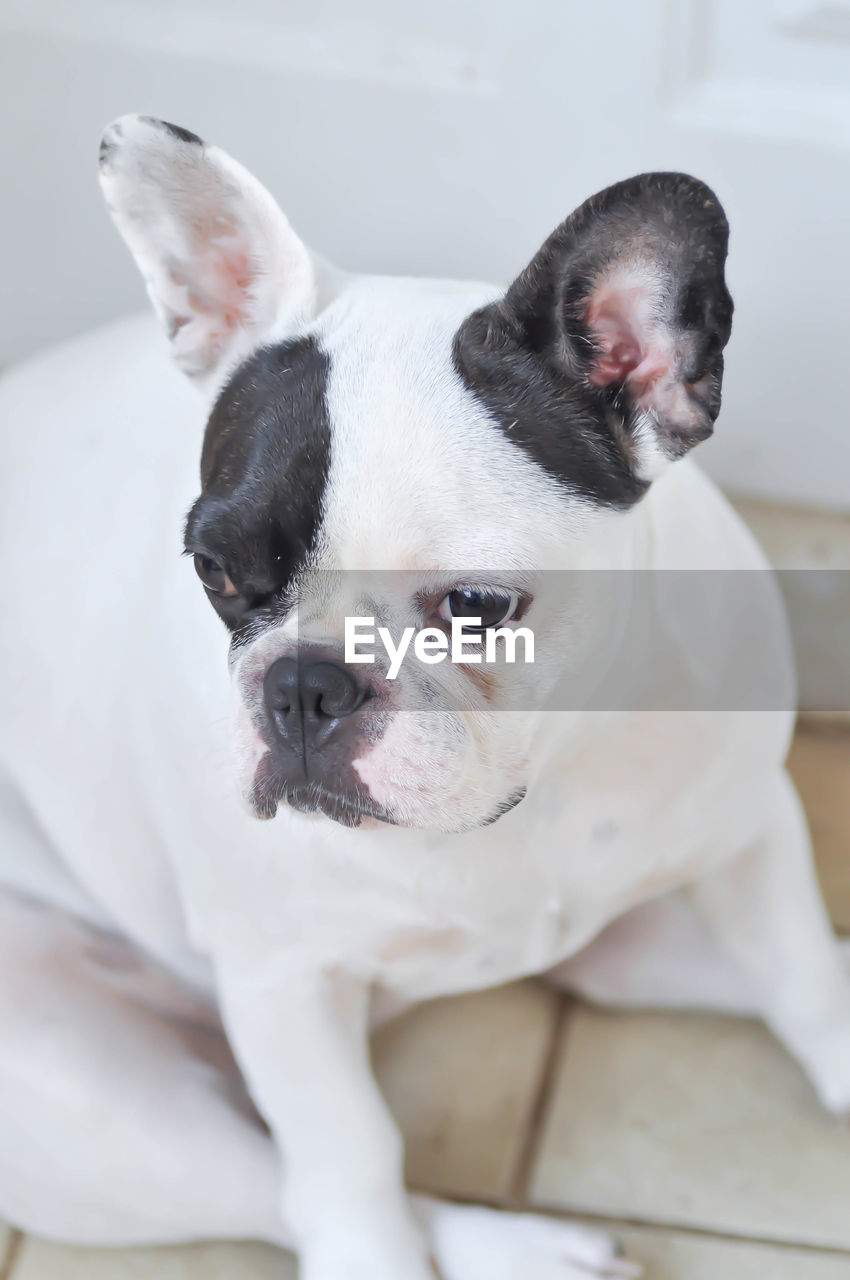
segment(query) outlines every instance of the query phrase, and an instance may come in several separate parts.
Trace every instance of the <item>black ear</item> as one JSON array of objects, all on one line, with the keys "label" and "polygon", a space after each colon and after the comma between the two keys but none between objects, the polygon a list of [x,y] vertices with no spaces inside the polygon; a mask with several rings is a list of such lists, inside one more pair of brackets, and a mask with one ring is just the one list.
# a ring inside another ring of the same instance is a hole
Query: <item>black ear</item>
[{"label": "black ear", "polygon": [[729,338],[733,307],[723,276],[729,229],[720,203],[706,185],[684,174],[652,173],[626,180],[587,200],[551,236],[501,299],[468,317],[455,337],[455,363],[460,373],[516,444],[528,451],[545,469],[587,496],[610,505],[628,505],[637,499],[665,462],[679,457],[710,434],[719,409],[724,347]]}]

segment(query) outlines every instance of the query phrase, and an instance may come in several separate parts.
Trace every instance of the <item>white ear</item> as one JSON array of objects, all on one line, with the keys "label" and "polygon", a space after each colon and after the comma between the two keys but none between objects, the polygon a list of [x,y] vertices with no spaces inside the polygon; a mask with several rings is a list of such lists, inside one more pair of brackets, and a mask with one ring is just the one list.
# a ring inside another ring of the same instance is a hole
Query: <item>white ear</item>
[{"label": "white ear", "polygon": [[148,116],[128,115],[113,122],[104,133],[100,150],[100,178],[107,205],[146,282],[149,295],[170,340],[174,358],[183,371],[207,391],[221,381],[222,375],[272,331],[281,337],[311,317],[315,310],[315,280],[312,258],[266,189],[233,159],[186,130]]}]

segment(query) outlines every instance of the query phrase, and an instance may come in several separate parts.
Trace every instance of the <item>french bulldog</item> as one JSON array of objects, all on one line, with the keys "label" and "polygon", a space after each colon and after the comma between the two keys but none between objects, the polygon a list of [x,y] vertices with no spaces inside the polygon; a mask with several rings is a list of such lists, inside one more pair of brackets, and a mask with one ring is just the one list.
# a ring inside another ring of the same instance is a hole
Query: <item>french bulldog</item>
[{"label": "french bulldog", "polygon": [[[643,173],[591,197],[558,227],[507,290],[474,283],[345,274],[309,251],[257,179],[184,127],[128,115],[105,130],[99,169],[108,209],[140,268],[181,377],[149,319],[116,323],[10,371],[3,381],[2,568],[7,605],[0,642],[0,1215],[26,1230],[63,1240],[107,1244],[253,1236],[298,1250],[304,1280],[575,1280],[635,1272],[607,1237],[572,1223],[437,1201],[404,1189],[401,1140],[369,1069],[369,1031],[419,1001],[535,975],[608,1005],[727,1010],[760,1016],[802,1065],[828,1109],[850,1113],[850,980],[819,895],[804,816],[783,764],[793,724],[793,674],[782,608],[761,554],[724,499],[684,455],[713,432],[733,307],[723,279],[728,224],[712,191],[683,173]],[[708,616],[677,610],[668,583],[744,574],[761,584],[757,626],[738,637]],[[343,652],[351,618],[360,635],[417,635],[394,669],[382,644]],[[779,681],[768,705],[751,705],[739,673],[753,657]],[[505,661],[505,638],[521,628],[534,637],[534,661]],[[472,661],[453,661],[442,638],[458,629]],[[618,675],[625,661],[642,690],[632,699]]]}]

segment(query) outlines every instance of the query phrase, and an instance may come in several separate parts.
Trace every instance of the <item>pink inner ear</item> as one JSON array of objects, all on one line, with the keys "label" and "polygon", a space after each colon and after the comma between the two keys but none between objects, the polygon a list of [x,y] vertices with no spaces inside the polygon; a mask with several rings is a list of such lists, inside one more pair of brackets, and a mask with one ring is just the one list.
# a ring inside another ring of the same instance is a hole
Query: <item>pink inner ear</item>
[{"label": "pink inner ear", "polygon": [[210,247],[210,261],[207,269],[212,285],[212,291],[218,300],[218,309],[225,323],[231,328],[248,319],[252,301],[251,288],[255,278],[255,265],[239,241],[235,239],[229,243],[223,242]]},{"label": "pink inner ear", "polygon": [[587,309],[587,322],[597,345],[597,353],[588,379],[594,386],[606,386],[612,383],[625,381],[627,377],[641,362],[642,354],[639,341],[629,322],[628,316],[615,305],[616,298],[610,295],[601,301],[592,300]]},{"label": "pink inner ear", "polygon": [[171,264],[168,273],[170,282],[183,293],[179,300],[179,312],[171,312],[168,319],[175,357],[185,370],[193,375],[212,369],[237,329],[251,324],[255,300],[252,293],[259,271],[258,263],[249,251],[246,233],[237,227],[223,235],[219,226],[211,233],[208,220],[198,220],[195,228],[196,234],[189,246],[188,261]]},{"label": "pink inner ear", "polygon": [[636,395],[643,395],[652,384],[669,370],[669,358],[662,348],[656,326],[652,324],[649,289],[641,286],[610,285],[591,296],[584,317],[597,345],[597,352],[588,378],[592,385],[601,387],[627,382]]},{"label": "pink inner ear", "polygon": [[223,228],[217,224],[225,220],[198,219],[194,227],[195,234],[191,244],[191,260],[184,264],[173,264],[169,274],[173,283],[186,289],[186,300],[190,313],[196,317],[204,317],[220,330],[232,330],[248,319],[252,301],[251,288],[256,279],[257,265],[248,251],[244,231],[230,224]]}]

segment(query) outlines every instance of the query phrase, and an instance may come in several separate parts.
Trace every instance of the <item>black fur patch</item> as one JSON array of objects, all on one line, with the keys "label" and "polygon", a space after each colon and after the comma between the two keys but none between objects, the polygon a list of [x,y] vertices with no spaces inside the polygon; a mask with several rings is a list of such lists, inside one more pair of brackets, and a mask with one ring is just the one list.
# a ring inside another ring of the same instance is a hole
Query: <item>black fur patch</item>
[{"label": "black fur patch", "polygon": [[162,128],[176,138],[184,142],[200,146],[204,145],[203,141],[197,134],[180,126],[158,118],[143,115],[142,119],[149,123],[153,124]]},{"label": "black fur patch", "polygon": [[114,150],[117,142],[123,135],[123,130],[120,124],[114,122],[105,132],[100,140],[98,161],[100,166],[104,167],[108,165],[110,156]]},{"label": "black fur patch", "polygon": [[628,507],[645,494],[648,485],[635,476],[619,441],[617,424],[599,394],[593,394],[555,365],[542,351],[530,346],[489,307],[472,314],[456,334],[453,351],[455,366],[467,386],[486,407],[508,439],[556,479],[565,483],[571,492],[605,506]]},{"label": "black fur patch", "polygon": [[595,284],[636,257],[653,264],[659,278],[657,319],[678,342],[683,353],[676,371],[687,394],[685,422],[658,414],[653,420],[660,448],[673,459],[710,434],[719,408],[724,348],[731,330],[732,304],[723,277],[729,230],[720,203],[706,185],[685,174],[653,173],[626,180],[589,199],[557,228],[501,299],[471,314],[454,337],[454,362],[462,379],[484,404],[507,437],[572,492],[605,506],[628,508],[638,500],[649,486],[634,471],[636,412],[627,385],[595,386],[590,375],[599,349],[587,323],[587,305]]},{"label": "black fur patch", "polygon": [[240,366],[218,397],[208,420],[201,460],[202,493],[189,514],[186,529],[186,550],[205,554],[220,563],[240,594],[231,599],[208,592],[209,598],[230,629],[237,633],[256,622],[276,617],[284,605],[291,580],[313,550],[320,525],[330,457],[330,428],[326,400],[329,359],[313,338],[302,338],[259,350]]},{"label": "black fur patch", "polygon": [[338,752],[328,760],[319,755],[311,765],[318,776],[315,780],[291,781],[282,773],[273,751],[263,756],[257,768],[250,799],[257,817],[267,819],[275,817],[279,806],[284,803],[301,813],[321,813],[344,826],[357,827],[366,817],[391,825],[396,823],[390,811],[375,803],[351,764],[353,756],[350,749],[347,753]]}]

